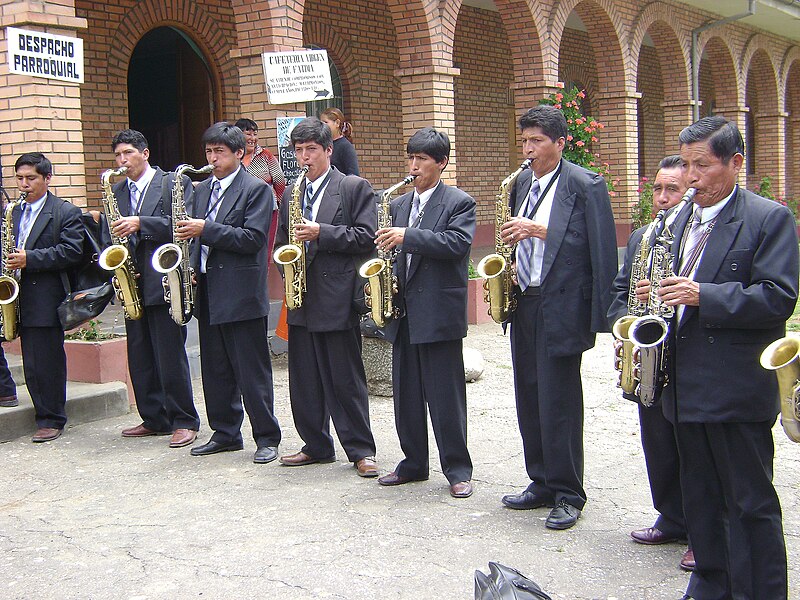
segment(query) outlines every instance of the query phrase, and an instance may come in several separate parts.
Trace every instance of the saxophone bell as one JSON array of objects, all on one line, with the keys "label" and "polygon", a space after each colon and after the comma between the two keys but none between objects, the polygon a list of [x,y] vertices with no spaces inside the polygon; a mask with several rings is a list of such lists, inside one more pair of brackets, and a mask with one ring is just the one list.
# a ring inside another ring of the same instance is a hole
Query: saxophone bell
[{"label": "saxophone bell", "polygon": [[668,323],[660,316],[649,314],[637,318],[630,323],[629,332],[629,338],[635,348],[633,355],[633,377],[638,383],[636,393],[644,407],[651,407],[656,402],[666,381],[665,360],[665,352],[664,343],[669,330]]},{"label": "saxophone bell", "polygon": [[306,273],[305,244],[297,239],[295,231],[295,226],[302,223],[301,186],[309,169],[309,165],[303,165],[294,184],[289,200],[287,225],[288,243],[276,249],[273,254],[273,259],[275,263],[282,266],[284,270],[284,281],[286,306],[288,310],[296,310],[302,306],[306,289]]},{"label": "saxophone bell", "polygon": [[0,259],[2,263],[2,272],[0,276],[0,322],[2,326],[2,335],[4,340],[10,341],[18,337],[19,307],[18,297],[20,288],[16,272],[6,266],[7,257],[16,247],[16,242],[13,233],[13,209],[28,197],[28,192],[21,192],[17,202],[9,202],[4,212],[2,222],[2,244],[0,248]]},{"label": "saxophone bell", "polygon": [[781,423],[788,438],[795,442],[800,442],[800,339],[795,337],[785,337],[772,342],[762,353],[760,359],[761,367],[775,372],[778,382],[781,412]]},{"label": "saxophone bell", "polygon": [[[363,278],[369,280],[364,284],[365,304],[371,311],[371,316],[377,327],[381,328],[385,326],[386,322],[381,300],[382,296],[381,283],[382,272],[386,269],[385,260],[378,258],[373,258],[362,265],[359,270],[359,275]],[[373,298],[373,289],[375,293]]]},{"label": "saxophone bell", "polygon": [[617,320],[611,329],[615,339],[615,354],[614,365],[616,370],[620,372],[618,385],[625,393],[634,394],[638,383],[634,377],[634,344],[630,336],[630,329],[637,317],[632,315],[625,315]]}]

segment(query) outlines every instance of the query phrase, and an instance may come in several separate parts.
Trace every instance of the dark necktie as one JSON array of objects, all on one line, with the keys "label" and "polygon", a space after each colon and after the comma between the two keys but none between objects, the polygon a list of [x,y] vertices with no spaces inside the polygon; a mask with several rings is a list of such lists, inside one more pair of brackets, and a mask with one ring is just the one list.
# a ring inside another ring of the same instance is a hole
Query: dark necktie
[{"label": "dark necktie", "polygon": [[[220,181],[215,179],[212,184],[211,194],[208,205],[208,211],[205,220],[208,222],[214,222],[219,209],[220,201],[219,202],[220,192]],[[209,249],[207,245],[201,245],[201,272],[205,274]]]},{"label": "dark necktie", "polygon": [[[412,228],[418,226],[417,220],[418,221],[420,214],[420,198],[417,192],[415,190],[413,197],[408,226]],[[412,253],[406,253],[406,273],[409,273],[412,257]]]},{"label": "dark necktie", "polygon": [[303,217],[307,220],[311,222],[313,214],[313,201],[312,186],[308,184],[305,191],[305,200],[304,204]]}]

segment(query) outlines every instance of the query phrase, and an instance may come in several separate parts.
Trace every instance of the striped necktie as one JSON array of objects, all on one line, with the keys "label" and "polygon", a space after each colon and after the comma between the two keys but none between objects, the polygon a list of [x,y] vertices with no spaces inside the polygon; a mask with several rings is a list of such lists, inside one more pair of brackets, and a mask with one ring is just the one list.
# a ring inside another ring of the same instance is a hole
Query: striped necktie
[{"label": "striped necktie", "polygon": [[[208,211],[204,220],[212,222],[214,221],[219,210],[220,181],[215,179],[212,183],[211,193],[208,204]],[[201,245],[201,273],[207,273],[206,268],[209,249],[208,245]]]},{"label": "striped necktie", "polygon": [[[411,209],[408,224],[410,228],[416,227],[420,224],[417,223],[420,213],[420,195],[415,191],[413,197]],[[413,254],[409,253],[406,253],[406,274],[410,269],[411,262]]]},{"label": "striped necktie", "polygon": [[129,182],[130,195],[131,215],[136,217],[139,213],[140,209],[140,203],[139,191],[137,185],[132,181]]},{"label": "striped necktie", "polygon": [[17,248],[23,248],[27,240],[27,239],[31,225],[32,209],[30,203],[26,202],[22,202],[22,211],[18,233]]},{"label": "striped necktie", "polygon": [[[533,238],[526,238],[517,242],[516,255],[516,265],[517,281],[520,288],[523,292],[530,285],[532,276],[533,268],[532,260],[534,247]],[[525,210],[527,218],[533,218],[532,210],[538,200],[539,192],[540,188],[538,180],[534,180],[529,193]]]}]

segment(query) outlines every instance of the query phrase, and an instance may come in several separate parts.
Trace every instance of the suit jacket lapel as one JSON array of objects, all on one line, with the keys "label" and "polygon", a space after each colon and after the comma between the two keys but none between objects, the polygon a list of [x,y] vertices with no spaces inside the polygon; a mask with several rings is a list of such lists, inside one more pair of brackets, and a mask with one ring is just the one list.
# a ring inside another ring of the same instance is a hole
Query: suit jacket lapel
[{"label": "suit jacket lapel", "polygon": [[[145,194],[140,206],[139,215],[148,216],[153,216],[161,198],[163,177],[164,173],[160,168],[155,168],[156,172],[145,190]],[[130,205],[129,189],[127,189],[128,202]]]},{"label": "suit jacket lapel", "polygon": [[563,160],[562,168],[555,191],[547,227],[547,234],[542,266],[541,281],[544,282],[557,254],[565,234],[569,220],[573,210],[576,196],[569,188],[571,169],[571,165]]},{"label": "suit jacket lapel", "polygon": [[510,206],[511,216],[516,216],[522,204],[529,193],[532,182],[532,173],[530,170],[526,170],[521,173],[516,182],[516,194],[513,206]]},{"label": "suit jacket lapel", "polygon": [[[321,197],[317,200],[319,204],[315,221],[319,223],[326,223],[331,224],[335,217],[336,213],[343,201],[341,197],[340,188],[344,175],[334,168],[332,168],[331,174],[324,191]],[[317,239],[308,244],[307,259],[310,263],[316,255],[319,245]],[[342,205],[342,217],[344,220],[344,208]],[[305,198],[305,187],[304,189],[301,198]]]},{"label": "suit jacket lapel", "polygon": [[[440,182],[433,194],[429,199],[424,208],[422,219],[419,224],[418,228],[433,230],[440,217],[443,210],[442,199],[444,195],[445,188],[445,184]],[[407,276],[407,280],[411,279],[415,273],[421,260],[420,255],[412,255]]]},{"label": "suit jacket lapel", "polygon": [[[48,193],[45,202],[31,229],[29,234],[25,242],[25,248],[32,248],[51,219],[56,203],[55,197],[49,192]],[[54,232],[54,238],[58,243],[59,237],[59,232]]]},{"label": "suit jacket lapel", "polygon": [[210,184],[212,177],[203,181],[195,188],[194,201],[192,204],[192,218],[203,219],[209,207],[210,193],[211,195]]},{"label": "suit jacket lapel", "polygon": [[218,223],[223,223],[228,214],[236,203],[241,195],[242,185],[242,180],[244,177],[245,170],[242,166],[239,172],[224,193],[222,199],[219,209],[215,217],[214,221]]}]

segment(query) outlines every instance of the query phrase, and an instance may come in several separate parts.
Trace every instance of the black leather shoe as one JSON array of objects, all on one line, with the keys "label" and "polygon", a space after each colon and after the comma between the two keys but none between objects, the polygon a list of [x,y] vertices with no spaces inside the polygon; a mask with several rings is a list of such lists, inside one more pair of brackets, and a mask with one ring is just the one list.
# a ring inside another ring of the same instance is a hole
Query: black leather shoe
[{"label": "black leather shoe", "polygon": [[277,451],[277,447],[263,446],[258,448],[253,457],[253,462],[257,464],[265,464],[273,461],[277,459],[278,455]]},{"label": "black leather shoe", "polygon": [[580,516],[581,511],[575,507],[569,504],[566,500],[562,499],[551,511],[545,524],[548,529],[563,530],[570,528],[575,524]]},{"label": "black leather shoe", "polygon": [[503,504],[507,507],[518,510],[523,510],[534,509],[544,507],[554,507],[554,502],[552,498],[546,498],[527,490],[517,494],[511,494],[503,496],[501,500]]},{"label": "black leather shoe", "polygon": [[197,446],[191,449],[190,454],[194,456],[202,456],[214,454],[221,452],[243,450],[243,441],[222,443],[223,442],[217,442],[212,440],[203,445]]},{"label": "black leather shoe", "polygon": [[630,534],[634,541],[641,544],[650,545],[659,545],[679,541],[681,537],[667,534],[655,527],[649,527],[633,531]]}]

